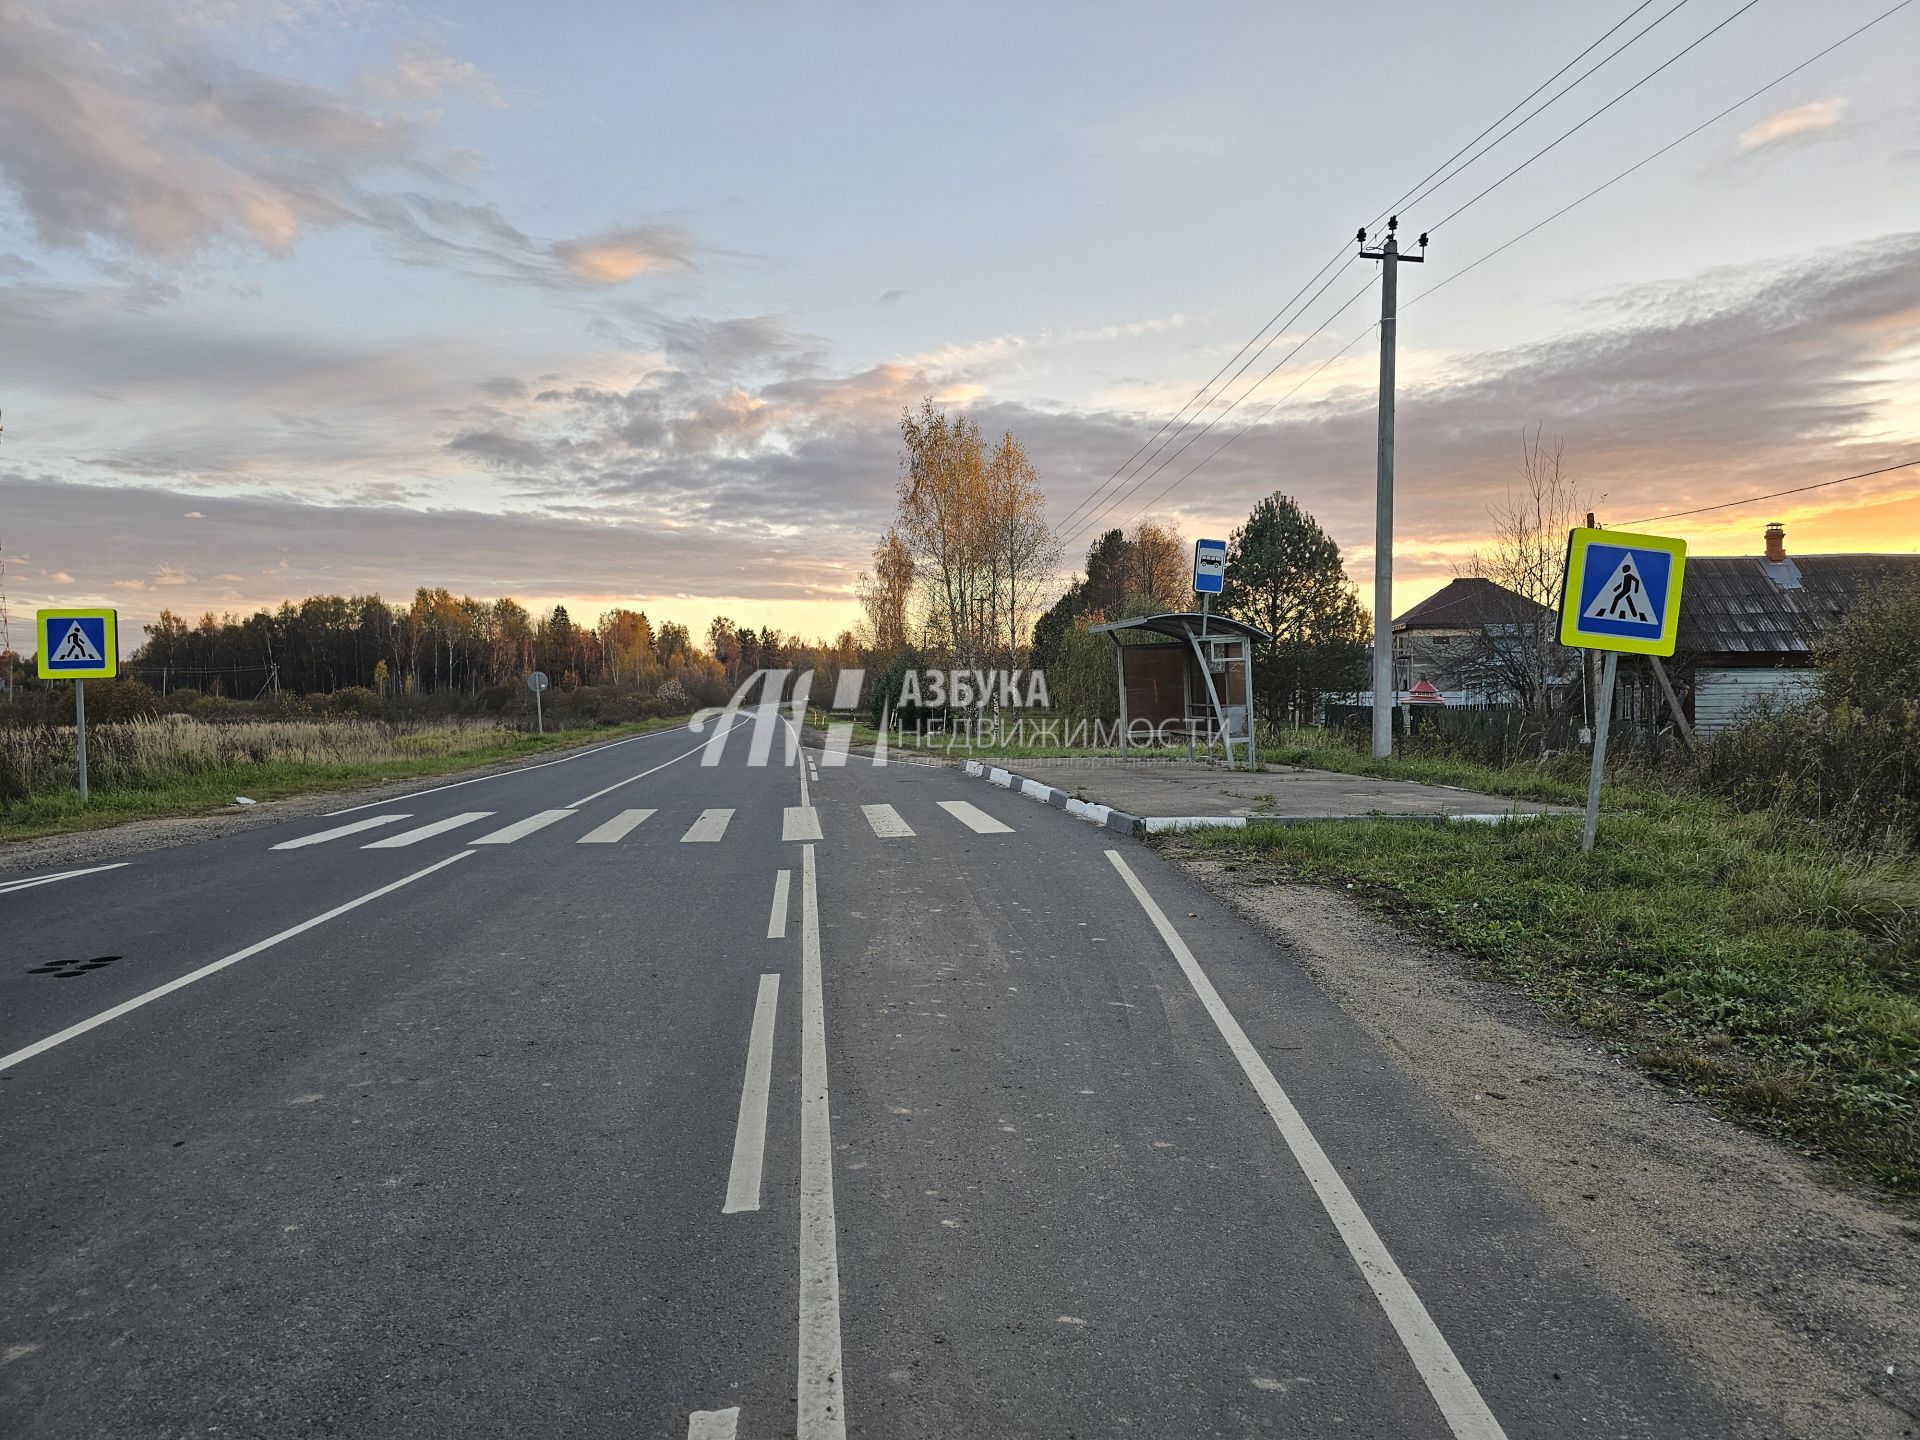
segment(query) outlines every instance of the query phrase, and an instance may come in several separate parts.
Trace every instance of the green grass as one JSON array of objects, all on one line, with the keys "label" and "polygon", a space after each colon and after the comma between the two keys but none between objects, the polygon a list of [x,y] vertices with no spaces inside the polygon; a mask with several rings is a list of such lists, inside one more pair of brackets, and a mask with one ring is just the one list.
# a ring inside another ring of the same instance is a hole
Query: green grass
[{"label": "green grass", "polygon": [[1318,731],[1302,730],[1298,740],[1271,740],[1259,746],[1258,755],[1263,766],[1300,766],[1375,778],[1400,779],[1470,789],[1478,792],[1559,803],[1585,805],[1587,758],[1583,755],[1560,756],[1551,761],[1497,768],[1445,755],[1408,752],[1406,741],[1396,738],[1394,758],[1376,761],[1369,751]]},{"label": "green grass", "polygon": [[300,760],[277,760],[220,766],[154,783],[94,788],[85,806],[72,788],[36,794],[0,810],[0,843],[108,827],[129,821],[233,812],[237,795],[261,801],[362,787],[388,781],[429,778],[568,750],[685,724],[685,716],[540,735],[500,731],[476,732],[453,748],[435,747],[431,733],[398,736],[393,743],[396,754],[383,758],[331,763]]},{"label": "green grass", "polygon": [[1168,843],[1185,852],[1243,862],[1259,875],[1347,883],[1382,909],[1468,957],[1482,974],[1517,984],[1564,1018],[1613,1043],[1656,1075],[1706,1098],[1731,1117],[1797,1143],[1844,1173],[1920,1209],[1920,857],[1872,855],[1827,843],[1808,823],[1770,814],[1743,814],[1698,793],[1625,786],[1611,790],[1595,852],[1579,855],[1577,819],[1441,827],[1346,822],[1205,832]]}]

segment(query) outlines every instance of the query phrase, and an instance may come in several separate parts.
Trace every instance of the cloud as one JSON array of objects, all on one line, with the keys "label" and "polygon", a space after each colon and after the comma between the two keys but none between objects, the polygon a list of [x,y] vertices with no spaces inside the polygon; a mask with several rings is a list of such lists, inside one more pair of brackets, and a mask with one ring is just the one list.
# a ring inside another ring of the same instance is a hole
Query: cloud
[{"label": "cloud", "polygon": [[686,231],[674,225],[628,226],[585,237],[545,240],[526,234],[491,205],[466,195],[459,178],[480,163],[469,153],[436,155],[427,128],[439,111],[419,108],[460,88],[502,104],[496,85],[479,67],[423,48],[406,49],[389,68],[361,73],[350,90],[337,91],[264,73],[206,48],[199,30],[164,7],[29,6],[20,0],[0,0],[0,172],[41,244],[175,268],[222,244],[284,257],[311,231],[353,225],[374,231],[407,262],[462,267],[481,274],[561,287],[603,287],[691,265],[696,245]]},{"label": "cloud", "polygon": [[1736,142],[1738,149],[1744,154],[1766,149],[1807,143],[1822,138],[1844,122],[1849,102],[1843,98],[1827,98],[1781,110],[1764,118],[1740,134]]},{"label": "cloud", "polygon": [[894,304],[912,294],[911,290],[906,288],[895,288],[883,292],[878,298],[876,303],[883,306]]},{"label": "cloud", "polygon": [[628,227],[554,244],[550,251],[565,273],[584,283],[600,285],[620,284],[637,277],[665,270],[682,269],[691,263],[693,244],[690,234],[674,224]]}]

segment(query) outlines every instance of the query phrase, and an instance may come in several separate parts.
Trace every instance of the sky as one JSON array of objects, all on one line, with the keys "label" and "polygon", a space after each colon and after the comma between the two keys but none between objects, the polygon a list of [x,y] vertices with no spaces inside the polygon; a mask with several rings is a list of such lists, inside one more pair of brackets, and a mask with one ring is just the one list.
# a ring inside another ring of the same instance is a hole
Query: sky
[{"label": "sky", "polygon": [[[1424,265],[1401,268],[1394,608],[1402,610],[1468,566],[1517,476],[1523,433],[1539,426],[1604,524],[1621,525],[1920,458],[1919,4],[1908,5],[1530,235],[1525,231],[1886,11],[1895,0],[1619,0],[1603,8],[1513,3],[808,5],[410,4],[350,0],[0,1],[0,544],[16,648],[28,651],[35,606],[115,604],[130,644],[157,612],[239,611],[319,592],[407,596],[420,584],[592,615],[621,604],[704,631],[712,615],[823,637],[855,622],[854,584],[893,508],[901,411],[926,397],[1026,442],[1071,558],[1103,527],[1148,519],[1223,538],[1263,494],[1289,492],[1323,522],[1371,599],[1379,294],[1353,233],[1405,200],[1403,237],[1431,231]],[[1764,524],[1783,521],[1791,553],[1920,548],[1920,468],[1647,526],[1707,553],[1757,553]],[[1253,335],[1275,336],[1235,381],[1182,409]]]}]

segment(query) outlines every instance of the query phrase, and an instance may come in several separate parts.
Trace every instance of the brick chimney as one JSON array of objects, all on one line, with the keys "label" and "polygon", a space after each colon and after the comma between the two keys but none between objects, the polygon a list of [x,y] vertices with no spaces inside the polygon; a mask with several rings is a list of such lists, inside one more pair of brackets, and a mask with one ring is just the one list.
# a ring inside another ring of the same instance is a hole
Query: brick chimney
[{"label": "brick chimney", "polygon": [[1787,558],[1784,543],[1785,533],[1784,526],[1778,522],[1772,522],[1766,528],[1764,538],[1766,560],[1773,563],[1783,563]]}]

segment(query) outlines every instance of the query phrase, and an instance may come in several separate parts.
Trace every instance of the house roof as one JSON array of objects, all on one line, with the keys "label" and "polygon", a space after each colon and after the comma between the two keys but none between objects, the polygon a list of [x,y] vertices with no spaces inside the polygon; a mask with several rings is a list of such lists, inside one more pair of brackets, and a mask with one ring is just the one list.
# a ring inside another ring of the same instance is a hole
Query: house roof
[{"label": "house roof", "polygon": [[1551,610],[1489,579],[1472,577],[1455,579],[1442,589],[1394,619],[1393,629],[1472,629],[1531,621],[1552,614]]},{"label": "house roof", "polygon": [[1778,563],[1745,556],[1690,556],[1685,563],[1677,648],[1698,654],[1808,655],[1817,636],[1851,610],[1870,589],[1891,580],[1920,577],[1920,554],[1839,554],[1792,556]]}]

